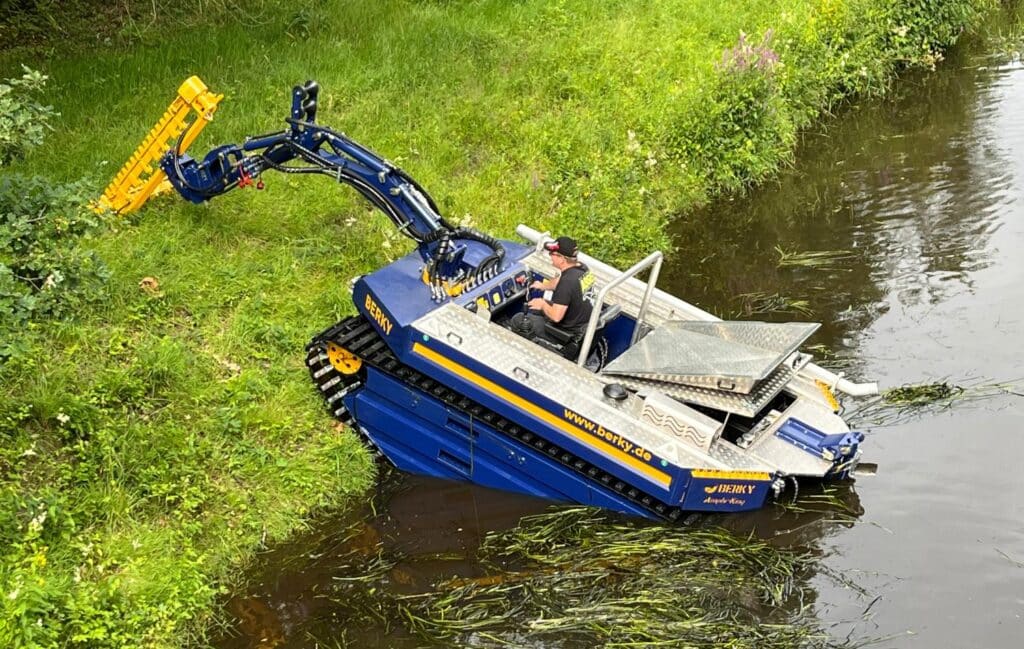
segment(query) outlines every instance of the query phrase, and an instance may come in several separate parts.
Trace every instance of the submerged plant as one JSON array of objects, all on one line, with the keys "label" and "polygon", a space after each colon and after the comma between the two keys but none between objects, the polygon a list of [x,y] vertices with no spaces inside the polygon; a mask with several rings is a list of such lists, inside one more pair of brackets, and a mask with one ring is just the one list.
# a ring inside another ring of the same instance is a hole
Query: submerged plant
[{"label": "submerged plant", "polygon": [[523,518],[515,529],[490,533],[480,545],[479,557],[489,573],[479,577],[452,577],[419,594],[397,595],[382,582],[394,581],[394,564],[381,557],[356,562],[331,599],[347,608],[350,619],[389,629],[399,625],[431,646],[590,646],[829,647],[850,646],[848,642],[838,642],[801,611],[795,615],[784,609],[788,603],[806,599],[802,579],[815,559],[808,553],[775,547],[759,540],[720,529],[654,525],[622,520],[596,509],[572,508]]},{"label": "submerged plant", "polygon": [[779,256],[778,267],[800,267],[821,270],[842,270],[841,263],[854,259],[853,253],[846,250],[808,251],[802,252],[785,250],[780,246],[774,246]]},{"label": "submerged plant", "polygon": [[776,313],[795,313],[805,316],[809,316],[813,314],[809,301],[785,296],[778,293],[770,294],[762,292],[754,292],[736,295],[734,300],[740,300],[742,304],[742,315],[749,316]]}]

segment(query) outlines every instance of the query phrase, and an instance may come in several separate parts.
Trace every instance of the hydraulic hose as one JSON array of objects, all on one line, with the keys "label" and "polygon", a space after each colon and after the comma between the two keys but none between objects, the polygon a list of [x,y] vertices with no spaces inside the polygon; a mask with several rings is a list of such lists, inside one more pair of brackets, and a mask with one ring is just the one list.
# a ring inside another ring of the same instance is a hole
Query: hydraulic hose
[{"label": "hydraulic hose", "polygon": [[327,174],[334,176],[352,186],[369,200],[376,207],[387,214],[396,225],[416,242],[422,243],[430,233],[424,233],[414,227],[412,223],[396,212],[391,204],[378,189],[367,183],[359,176],[349,171],[344,167],[293,141],[289,141],[287,145],[297,152],[299,156],[311,163],[321,166]]}]

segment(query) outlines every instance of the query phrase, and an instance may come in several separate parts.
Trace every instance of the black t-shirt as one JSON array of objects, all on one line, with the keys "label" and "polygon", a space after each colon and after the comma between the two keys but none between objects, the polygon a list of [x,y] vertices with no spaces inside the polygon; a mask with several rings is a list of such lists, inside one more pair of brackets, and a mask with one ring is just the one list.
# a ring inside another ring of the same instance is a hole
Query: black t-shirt
[{"label": "black t-shirt", "polygon": [[592,312],[592,296],[588,295],[594,285],[594,277],[586,266],[581,264],[562,270],[559,281],[553,292],[551,300],[552,304],[566,305],[567,309],[563,319],[556,325],[567,330],[579,330],[586,327]]}]

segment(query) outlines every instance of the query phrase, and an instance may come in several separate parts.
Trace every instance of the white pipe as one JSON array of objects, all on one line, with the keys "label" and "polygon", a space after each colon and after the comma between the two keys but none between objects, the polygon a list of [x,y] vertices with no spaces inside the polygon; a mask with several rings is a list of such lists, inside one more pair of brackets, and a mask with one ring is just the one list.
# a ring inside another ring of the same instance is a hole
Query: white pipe
[{"label": "white pipe", "polygon": [[[813,363],[809,363],[800,371],[806,373],[812,378],[826,383],[834,389],[851,396],[860,397],[878,394],[878,386],[876,382],[864,383],[855,383]],[[688,316],[693,320],[712,321],[719,321],[719,318],[656,287],[653,292],[659,299],[670,303],[672,308]],[[548,233],[542,233],[524,224],[516,226],[516,232],[520,237],[536,246],[539,251],[544,242],[553,240]],[[579,252],[578,257],[590,268],[612,275],[620,275],[621,271],[601,261]],[[646,285],[636,278],[631,278],[626,282],[641,289]]]}]

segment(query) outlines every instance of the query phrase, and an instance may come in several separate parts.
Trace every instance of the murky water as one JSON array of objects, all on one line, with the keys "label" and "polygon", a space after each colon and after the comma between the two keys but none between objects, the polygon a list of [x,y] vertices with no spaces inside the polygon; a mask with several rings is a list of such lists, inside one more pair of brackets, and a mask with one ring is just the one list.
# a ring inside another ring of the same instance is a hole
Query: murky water
[{"label": "murky water", "polygon": [[[842,504],[817,512],[771,510],[715,520],[738,534],[755,533],[780,545],[813,549],[823,570],[846,574],[866,592],[856,593],[825,576],[808,576],[813,613],[836,637],[879,638],[883,647],[1021,647],[1024,640],[1024,291],[1024,65],[976,55],[961,49],[935,73],[903,80],[897,95],[844,112],[819,135],[809,135],[792,170],[748,198],[714,206],[677,223],[677,251],[660,285],[722,316],[747,319],[805,319],[825,323],[815,338],[822,363],[886,386],[942,381],[967,388],[958,400],[908,411],[867,411],[858,416],[870,436],[864,446],[868,460],[881,464],[880,473],[838,493]],[[304,538],[265,557],[250,590],[227,604],[240,622],[220,647],[417,646],[415,641],[378,625],[344,619],[336,585],[348,575],[351,554],[383,552],[399,562],[389,573],[386,588],[413,593],[451,575],[483,575],[472,554],[488,531],[512,527],[522,515],[545,511],[547,502],[455,484],[395,474],[385,480],[364,509],[327,522]],[[845,250],[848,254],[823,266],[779,266],[784,254]],[[837,508],[860,516],[836,517]]]}]

